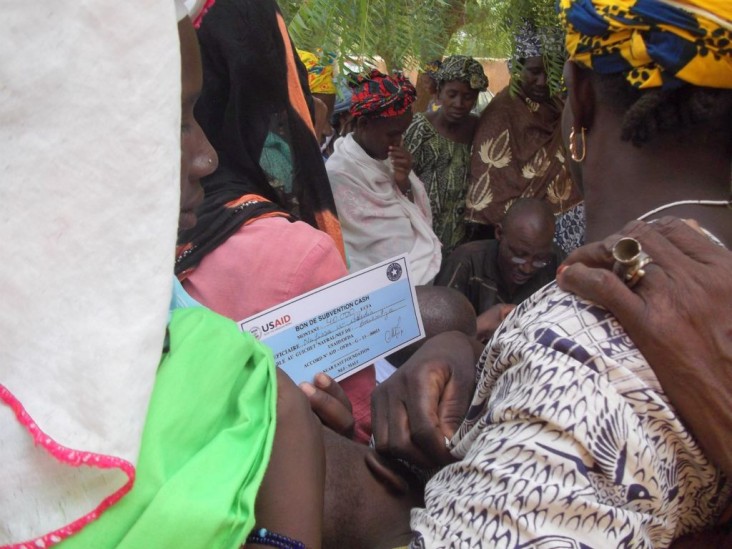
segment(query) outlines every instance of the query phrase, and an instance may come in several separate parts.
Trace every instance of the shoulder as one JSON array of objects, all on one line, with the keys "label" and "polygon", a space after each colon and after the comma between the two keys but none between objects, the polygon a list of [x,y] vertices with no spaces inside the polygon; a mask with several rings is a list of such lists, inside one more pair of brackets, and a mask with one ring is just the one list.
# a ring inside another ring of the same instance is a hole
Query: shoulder
[{"label": "shoulder", "polygon": [[186,281],[186,287],[195,298],[208,307],[228,317],[238,320],[268,308],[342,276],[347,273],[345,265],[331,237],[303,222],[291,222],[282,218],[261,218],[249,224],[243,226],[225,242],[205,257],[198,267]]},{"label": "shoulder", "polygon": [[473,114],[471,113],[468,117],[465,124],[466,130],[471,135],[473,135],[478,125],[480,119],[480,115]]},{"label": "shoulder", "polygon": [[490,254],[493,247],[493,240],[484,240],[466,243],[458,247],[444,260],[438,276],[436,277],[435,284],[440,285],[465,284],[470,277],[477,275],[485,276],[483,265],[485,260],[486,254]]},{"label": "shoulder", "polygon": [[414,119],[405,133],[404,137],[405,141],[410,147],[410,149],[420,144],[427,139],[435,135],[435,130],[432,124],[428,119],[428,116],[421,112],[415,114]]},{"label": "shoulder", "polygon": [[[269,353],[249,332],[242,333],[234,321],[203,307],[177,309],[172,312],[168,328],[170,343],[170,352],[168,358],[173,358],[177,361],[183,360],[194,363],[198,366],[197,360],[203,357],[207,357],[207,364],[214,368],[220,368],[222,374],[238,361],[245,360],[253,354],[265,356]],[[230,362],[225,361],[224,356],[233,357]],[[220,360],[210,361],[212,356]],[[219,364],[222,360],[225,364]]]},{"label": "shoulder", "polygon": [[352,132],[347,135],[337,140],[334,144],[334,151],[325,163],[326,170],[329,174],[334,173],[347,172],[354,163],[354,156],[358,156],[362,150],[353,137]]},{"label": "shoulder", "polygon": [[[481,358],[481,363],[485,365],[485,383],[492,386],[503,374],[518,375],[518,371],[510,372],[519,363],[525,371],[545,372],[560,365],[562,369],[593,378],[597,388],[611,381],[616,392],[644,390],[653,395],[654,400],[660,398],[661,388],[649,365],[612,314],[590,302],[561,290],[553,281],[517,306],[494,335]],[[620,379],[615,376],[620,372],[624,372]]]},{"label": "shoulder", "polygon": [[506,87],[497,94],[494,97],[480,115],[478,119],[478,124],[481,126],[496,118],[502,118],[506,113],[506,108],[514,103],[515,99],[510,93],[510,87]]},{"label": "shoulder", "polygon": [[323,255],[334,254],[340,258],[335,244],[329,235],[302,221],[291,222],[281,217],[259,219],[247,226],[241,233],[244,240],[248,242],[257,242],[258,249],[266,246],[268,255],[280,258],[285,264],[302,263],[303,259],[314,254]]},{"label": "shoulder", "polygon": [[497,241],[493,240],[479,240],[460,245],[452,252],[448,258],[448,261],[459,261],[469,259],[482,258],[493,251],[497,248]]}]

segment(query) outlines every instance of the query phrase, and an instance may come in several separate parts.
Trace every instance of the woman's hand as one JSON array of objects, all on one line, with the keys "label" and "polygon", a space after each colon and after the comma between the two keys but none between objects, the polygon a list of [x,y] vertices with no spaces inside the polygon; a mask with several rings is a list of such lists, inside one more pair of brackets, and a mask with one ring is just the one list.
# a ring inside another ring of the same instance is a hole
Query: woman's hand
[{"label": "woman's hand", "polygon": [[350,401],[340,385],[327,375],[321,372],[315,376],[313,383],[301,383],[300,387],[309,400],[311,408],[325,426],[338,433],[349,438],[353,436],[355,423],[352,413],[352,406]]},{"label": "woman's hand", "polygon": [[[732,252],[713,243],[702,233],[679,219],[666,217],[652,224],[631,221],[621,232],[598,243],[589,244],[572,253],[558,271],[557,280],[560,287],[597,303],[612,312],[651,365],[668,397],[688,425],[707,454],[728,475],[732,475],[732,440],[729,435],[732,431]],[[645,267],[645,275],[631,290],[611,272],[613,264],[612,247],[622,235],[637,239],[653,261]]]},{"label": "woman's hand", "polygon": [[399,145],[389,147],[389,157],[392,163],[395,182],[403,194],[407,195],[411,193],[411,185],[408,178],[412,168],[412,157],[410,153],[403,144]]},{"label": "woman's hand", "polygon": [[477,316],[477,337],[480,341],[484,341],[490,338],[509,313],[517,306],[513,304],[497,304]]},{"label": "woman's hand", "polygon": [[377,387],[372,396],[372,427],[377,452],[390,457],[400,458],[420,467],[429,468],[455,461],[446,445],[445,439],[452,437],[465,416],[472,398],[475,385],[475,348],[472,340],[460,332],[445,332],[434,337],[424,343],[406,363],[384,382]]}]

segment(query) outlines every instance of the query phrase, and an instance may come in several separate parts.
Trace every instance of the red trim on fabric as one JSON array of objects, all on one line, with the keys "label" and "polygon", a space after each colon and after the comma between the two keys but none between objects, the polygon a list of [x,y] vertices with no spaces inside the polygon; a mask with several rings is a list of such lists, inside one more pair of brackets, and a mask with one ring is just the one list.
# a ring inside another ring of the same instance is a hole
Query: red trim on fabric
[{"label": "red trim on fabric", "polygon": [[0,398],[6,405],[12,409],[21,425],[28,431],[36,445],[40,446],[61,463],[74,467],[87,466],[102,469],[119,469],[128,476],[128,481],[118,490],[104,499],[94,510],[65,526],[32,540],[3,546],[0,549],[36,549],[56,544],[77,533],[85,526],[96,519],[105,511],[131,490],[135,479],[135,467],[126,460],[116,457],[70,449],[58,443],[42,431],[27,412],[19,400],[4,385],[0,384]]},{"label": "red trim on fabric", "polygon": [[234,208],[238,206],[247,202],[271,202],[263,197],[259,195],[255,194],[245,194],[225,204],[225,208]]},{"label": "red trim on fabric", "polygon": [[200,26],[203,18],[209,10],[215,3],[216,0],[207,0],[199,13],[193,21],[194,28],[197,30]]}]

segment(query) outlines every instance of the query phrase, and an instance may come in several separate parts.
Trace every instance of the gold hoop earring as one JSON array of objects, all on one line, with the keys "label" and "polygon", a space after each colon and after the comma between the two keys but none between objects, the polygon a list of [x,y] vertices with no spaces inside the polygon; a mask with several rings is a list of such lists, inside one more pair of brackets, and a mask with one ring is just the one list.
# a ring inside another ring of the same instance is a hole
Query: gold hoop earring
[{"label": "gold hoop earring", "polygon": [[[585,128],[581,126],[579,137],[572,126],[569,137],[569,148],[572,160],[576,162],[580,163],[584,160],[586,155]],[[581,155],[577,152],[581,149]],[[581,142],[581,147],[579,143],[579,142]]]}]

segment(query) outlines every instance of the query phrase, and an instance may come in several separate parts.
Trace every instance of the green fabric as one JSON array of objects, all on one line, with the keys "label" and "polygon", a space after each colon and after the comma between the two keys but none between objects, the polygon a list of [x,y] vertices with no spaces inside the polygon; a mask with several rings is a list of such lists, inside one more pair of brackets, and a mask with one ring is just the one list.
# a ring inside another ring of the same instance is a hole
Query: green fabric
[{"label": "green fabric", "polygon": [[413,170],[423,183],[429,195],[433,219],[433,229],[443,246],[443,259],[465,238],[464,215],[472,148],[468,145],[455,142],[440,135],[428,120],[423,113],[417,113],[412,123],[404,135],[404,141],[413,158]]},{"label": "green fabric", "polygon": [[287,142],[275,133],[269,132],[264,143],[259,162],[264,171],[272,178],[269,184],[278,189],[283,189],[288,193],[292,193],[292,161],[290,148]]},{"label": "green fabric", "polygon": [[147,548],[238,548],[255,524],[254,511],[255,498],[270,458],[276,423],[276,379],[272,352],[247,333],[241,333],[233,322],[202,308],[174,310],[169,327],[170,351],[162,357],[146,419],[134,487],[127,495],[79,533],[59,545],[63,549],[116,547],[134,549]]}]

